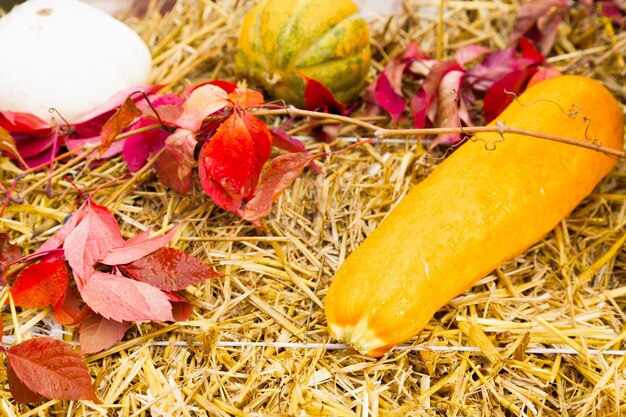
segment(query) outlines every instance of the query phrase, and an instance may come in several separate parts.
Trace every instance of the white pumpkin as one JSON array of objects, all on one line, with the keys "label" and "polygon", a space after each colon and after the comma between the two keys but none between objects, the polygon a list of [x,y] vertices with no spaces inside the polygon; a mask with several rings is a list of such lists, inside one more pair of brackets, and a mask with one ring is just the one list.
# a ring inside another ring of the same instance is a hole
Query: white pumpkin
[{"label": "white pumpkin", "polygon": [[113,95],[122,90],[147,83],[151,68],[151,57],[148,48],[137,34],[124,24],[100,10],[77,0],[28,0],[0,19],[0,110],[18,111],[31,113],[45,120],[62,123],[56,114],[49,112],[50,107],[56,109],[64,119],[70,123],[104,102]]}]

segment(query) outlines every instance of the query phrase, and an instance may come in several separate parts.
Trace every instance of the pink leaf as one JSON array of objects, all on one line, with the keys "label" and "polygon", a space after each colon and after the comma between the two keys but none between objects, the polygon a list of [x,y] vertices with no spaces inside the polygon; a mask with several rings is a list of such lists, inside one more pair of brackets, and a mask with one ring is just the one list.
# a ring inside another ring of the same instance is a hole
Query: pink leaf
[{"label": "pink leaf", "polygon": [[402,95],[396,92],[392,86],[388,78],[384,72],[382,72],[377,79],[375,90],[375,96],[378,103],[385,110],[390,113],[393,122],[396,123],[399,119],[406,106],[406,103]]},{"label": "pink leaf", "polygon": [[160,180],[167,186],[184,195],[187,194],[192,185],[192,181],[191,177],[193,168],[195,164],[195,150],[197,142],[195,133],[182,128],[177,130],[166,139],[165,144],[165,152],[158,158],[156,169]]},{"label": "pink leaf", "polygon": [[[142,110],[144,119],[155,121],[159,119],[168,126],[172,127],[176,127],[176,121],[180,116],[182,112],[184,103],[186,99],[183,95],[175,93],[168,93],[149,96],[152,107],[149,106],[149,103],[145,100],[141,100],[136,103],[138,108]],[[153,108],[157,111],[156,115]],[[157,119],[157,113],[159,117]]]},{"label": "pink leaf", "polygon": [[176,291],[184,289],[188,286],[196,284],[220,275],[202,262],[194,257],[174,248],[162,248],[128,265],[121,266],[122,271],[132,278],[143,283],[149,284],[164,291]]},{"label": "pink leaf", "polygon": [[521,37],[526,37],[532,40],[539,45],[541,51],[545,56],[549,52],[556,38],[558,26],[562,21],[568,8],[568,0],[529,0],[522,4],[519,10],[515,22],[515,26],[510,41],[511,44],[515,44]]},{"label": "pink leaf", "polygon": [[[21,156],[27,159],[35,156],[50,149],[58,140],[58,132],[55,130],[51,130],[47,132],[34,134],[27,134],[13,133],[12,136],[15,140],[16,147]],[[50,160],[54,156],[50,151]]]},{"label": "pink leaf", "polygon": [[471,44],[460,48],[456,51],[455,56],[456,61],[461,67],[465,68],[467,64],[477,60],[485,55],[489,52],[488,49],[482,46],[478,45]]},{"label": "pink leaf", "polygon": [[[103,103],[89,112],[83,115],[71,125],[76,127],[82,124],[104,115],[108,119],[113,112],[124,103],[128,96],[137,91],[142,91],[149,96],[155,93],[163,87],[161,86],[141,85],[139,86],[131,87],[116,93]],[[143,95],[137,94],[133,96],[135,102],[144,100]]]},{"label": "pink leaf", "polygon": [[318,155],[313,155],[309,153],[293,153],[280,156],[273,160],[269,167],[264,173],[258,186],[253,198],[248,202],[243,212],[242,217],[247,220],[254,221],[266,216],[270,213],[272,204],[289,185],[300,175],[302,171]]},{"label": "pink leaf", "polygon": [[183,105],[183,111],[180,117],[176,120],[176,124],[181,127],[188,130],[195,131],[199,130],[205,118],[227,106],[230,102],[228,94],[224,89],[212,84],[206,84],[193,90]]},{"label": "pink leaf", "polygon": [[36,250],[35,254],[42,254],[58,248],[62,246],[65,240],[82,220],[87,212],[88,211],[82,207],[86,206],[84,205],[74,213],[70,215],[66,223],[62,225],[60,229],[50,237]]},{"label": "pink leaf", "polygon": [[166,153],[172,157],[176,162],[179,168],[178,167],[177,177],[182,180],[190,175],[195,163],[195,159],[194,155],[197,144],[195,133],[184,129],[178,129],[166,139],[165,143]]},{"label": "pink leaf", "polygon": [[[101,146],[102,144],[101,136],[93,136],[95,137],[81,138],[66,138],[65,143],[68,149],[72,150],[85,147],[86,145],[90,145],[96,147]],[[106,151],[99,156],[100,159],[107,159],[122,153],[124,146],[124,141],[116,141],[111,144]]]},{"label": "pink leaf", "polygon": [[0,111],[0,127],[12,133],[37,134],[48,134],[52,129],[49,123],[29,113],[6,111]]},{"label": "pink leaf", "polygon": [[128,327],[128,323],[107,319],[97,314],[92,313],[80,323],[79,334],[79,339],[81,346],[81,354],[89,354],[98,352],[109,348],[122,340]]},{"label": "pink leaf", "polygon": [[82,362],[81,357],[70,345],[62,341],[48,337],[39,337],[41,338],[30,339],[16,345],[5,351],[10,366],[16,377],[31,391],[50,399],[67,400],[89,400],[100,403],[93,389],[90,375],[86,365]]},{"label": "pink leaf", "polygon": [[171,306],[165,294],[154,286],[120,276],[96,271],[83,284],[78,286],[79,291],[87,305],[95,312],[106,318],[121,322],[126,321],[132,322],[163,321],[173,321]]},{"label": "pink leaf", "polygon": [[178,225],[163,235],[157,236],[150,238],[145,238],[145,234],[136,235],[135,239],[130,239],[122,246],[111,250],[100,262],[107,265],[121,265],[136,261],[141,258],[165,246],[171,239],[178,229]]},{"label": "pink leaf", "polygon": [[[438,109],[435,121],[435,126],[456,128],[465,125],[471,125],[471,120],[467,111],[461,92],[461,88],[464,75],[464,71],[454,70],[447,73],[443,78],[439,87],[438,96]],[[462,139],[460,134],[444,134],[438,136],[436,140],[433,142],[432,147],[442,144],[450,144],[459,142]]]},{"label": "pink leaf", "polygon": [[105,206],[100,206],[88,200],[78,211],[84,213],[81,220],[65,239],[63,247],[66,258],[78,282],[91,276],[94,271],[94,264],[102,260],[112,249],[123,245],[124,241],[120,233],[118,225],[110,211]]},{"label": "pink leaf", "polygon": [[[127,137],[123,142],[123,157],[128,167],[129,171],[134,172],[139,171],[150,157],[158,152],[164,145],[167,138],[170,134],[169,130],[161,129],[157,129]],[[142,118],[131,126],[133,130],[155,125],[157,122],[151,119],[146,118]]]},{"label": "pink leaf", "polygon": [[423,82],[422,87],[411,99],[411,111],[413,118],[413,123],[416,128],[422,128],[427,126],[430,122],[434,122],[438,110],[437,101],[437,95],[441,81],[448,72],[456,70],[461,72],[462,69],[456,61],[438,61],[430,65],[430,69]]},{"label": "pink leaf", "polygon": [[526,88],[528,88],[535,84],[536,84],[542,81],[562,75],[561,72],[554,68],[549,67],[547,68],[542,68],[537,71],[530,79],[527,84]]}]

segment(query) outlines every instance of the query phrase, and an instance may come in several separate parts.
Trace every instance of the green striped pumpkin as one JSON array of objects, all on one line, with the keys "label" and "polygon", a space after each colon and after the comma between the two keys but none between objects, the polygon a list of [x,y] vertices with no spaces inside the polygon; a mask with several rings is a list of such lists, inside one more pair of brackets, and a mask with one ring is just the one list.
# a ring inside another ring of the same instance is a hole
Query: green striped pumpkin
[{"label": "green striped pumpkin", "polygon": [[242,26],[235,63],[238,72],[259,84],[274,98],[284,100],[289,104],[300,106],[304,104],[304,83],[299,74],[315,79],[325,85],[340,102],[349,102],[361,91],[370,66],[369,30],[352,0],[263,0],[254,6],[245,17]]}]

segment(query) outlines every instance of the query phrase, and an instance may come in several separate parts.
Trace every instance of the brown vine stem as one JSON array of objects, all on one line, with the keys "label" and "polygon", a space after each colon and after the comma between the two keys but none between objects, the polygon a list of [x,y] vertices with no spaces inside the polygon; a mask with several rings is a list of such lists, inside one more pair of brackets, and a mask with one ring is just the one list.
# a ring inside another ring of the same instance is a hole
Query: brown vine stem
[{"label": "brown vine stem", "polygon": [[[49,173],[46,176],[18,194],[19,198],[23,199],[26,195],[40,187],[48,181],[63,175],[72,167],[84,160],[95,151],[99,149],[99,146],[92,146],[90,145],[70,150],[54,158],[51,162],[56,162],[78,153],[81,153],[79,155],[68,161],[63,165],[62,170],[56,170]],[[121,140],[134,135],[143,133],[160,128],[159,124],[152,125],[126,132],[117,136],[113,141],[114,142]],[[49,166],[50,161],[24,171],[23,175],[38,171]]]},{"label": "brown vine stem", "polygon": [[626,159],[626,152],[619,150],[603,146],[599,144],[581,140],[508,126],[504,125],[464,127],[460,128],[434,128],[412,129],[385,129],[364,121],[344,116],[300,109],[290,106],[284,109],[264,110],[257,110],[253,113],[258,116],[283,115],[309,117],[319,119],[325,119],[348,124],[359,126],[373,133],[374,137],[381,139],[399,136],[414,136],[429,135],[452,134],[498,133],[502,136],[505,134],[514,134],[558,142],[588,149],[603,153],[609,156],[621,159]]}]

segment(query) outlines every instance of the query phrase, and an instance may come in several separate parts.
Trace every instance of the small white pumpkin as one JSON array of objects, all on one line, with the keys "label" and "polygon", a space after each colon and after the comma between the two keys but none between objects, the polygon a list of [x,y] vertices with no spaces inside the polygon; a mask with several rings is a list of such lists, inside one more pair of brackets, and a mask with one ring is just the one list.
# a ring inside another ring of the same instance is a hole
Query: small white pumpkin
[{"label": "small white pumpkin", "polygon": [[61,122],[56,114],[48,112],[50,108],[56,109],[64,119],[70,123],[104,102],[119,91],[147,83],[151,68],[151,57],[148,48],[137,34],[123,23],[96,8],[77,0],[28,0],[0,19],[0,110],[18,111],[31,113],[45,120]]}]

